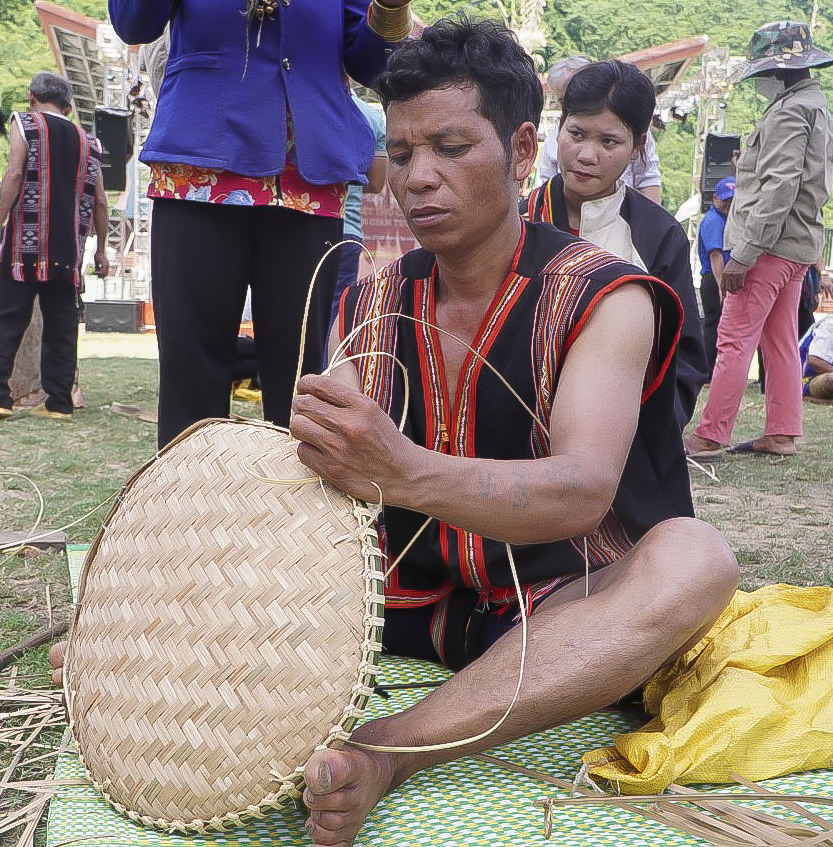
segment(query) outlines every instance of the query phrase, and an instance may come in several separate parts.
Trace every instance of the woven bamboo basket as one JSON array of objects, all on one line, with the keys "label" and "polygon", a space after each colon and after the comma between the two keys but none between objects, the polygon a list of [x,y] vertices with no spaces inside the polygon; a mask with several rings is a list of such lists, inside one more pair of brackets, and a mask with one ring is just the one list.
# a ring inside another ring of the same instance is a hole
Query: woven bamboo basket
[{"label": "woven bamboo basket", "polygon": [[300,796],[303,765],[316,747],[342,744],[359,719],[374,684],[383,623],[382,562],[369,508],[325,484],[299,462],[291,436],[271,425],[210,419],[196,424],[140,470],[128,482],[89,551],[81,576],[79,597],[65,659],[65,689],[71,729],[92,782],[118,811],[143,824],[168,831],[195,832],[227,828]]}]

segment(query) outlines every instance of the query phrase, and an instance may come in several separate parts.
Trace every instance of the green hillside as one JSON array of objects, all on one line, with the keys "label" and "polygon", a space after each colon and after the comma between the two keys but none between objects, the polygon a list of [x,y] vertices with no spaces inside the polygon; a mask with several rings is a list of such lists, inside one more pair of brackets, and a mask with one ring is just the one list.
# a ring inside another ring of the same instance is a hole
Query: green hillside
[{"label": "green hillside", "polygon": [[[788,18],[809,21],[816,15],[815,39],[819,46],[833,52],[833,4],[827,0],[737,0],[706,4],[698,0],[582,0],[547,0],[543,18],[548,44],[540,52],[544,66],[578,51],[599,59],[699,34],[709,36],[709,47],[728,47],[733,54],[742,54],[751,32],[767,21]],[[5,113],[25,107],[27,80],[38,70],[54,69],[54,61],[30,0],[1,0],[0,19],[0,103]],[[684,124],[673,121],[656,137],[663,173],[663,202],[673,212],[690,193],[694,123],[693,116]],[[415,11],[429,23],[462,10],[478,16],[502,19],[501,8],[509,10],[520,0],[412,0]],[[727,100],[725,131],[744,133],[749,131],[765,105],[748,83],[734,88]],[[60,5],[102,19],[106,13],[106,0],[63,0]],[[833,69],[819,74],[833,103]],[[5,164],[8,143],[0,140],[0,168]],[[833,227],[833,215],[828,216]]]}]

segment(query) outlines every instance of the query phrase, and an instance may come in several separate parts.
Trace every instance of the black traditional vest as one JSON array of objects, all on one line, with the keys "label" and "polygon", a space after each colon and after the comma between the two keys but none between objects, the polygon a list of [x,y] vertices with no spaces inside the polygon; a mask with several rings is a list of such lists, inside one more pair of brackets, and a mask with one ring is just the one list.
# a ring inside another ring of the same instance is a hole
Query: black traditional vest
[{"label": "black traditional vest", "polygon": [[28,282],[69,281],[80,287],[79,265],[83,257],[84,243],[91,228],[97,181],[101,163],[100,144],[63,116],[40,112],[13,113],[12,120],[21,131],[28,149],[24,180],[21,193],[10,213],[0,250],[0,276]]},{"label": "black traditional vest", "polygon": [[[486,315],[471,346],[503,376],[524,401],[525,409],[478,356],[469,353],[462,364],[456,397],[447,396],[439,333],[435,329],[435,259],[427,250],[415,250],[381,271],[377,280],[350,287],[342,299],[339,328],[342,338],[351,335],[348,354],[387,351],[407,367],[410,387],[404,434],[426,448],[461,456],[514,460],[533,459],[549,455],[550,414],[564,357],[600,299],[621,284],[635,280],[650,285],[655,301],[655,343],[646,375],[637,432],[612,507],[595,532],[587,536],[540,544],[512,546],[513,557],[529,607],[559,584],[585,571],[585,551],[592,571],[620,559],[653,526],[668,518],[693,515],[689,478],[680,431],[674,417],[676,350],[682,317],[680,302],[670,287],[600,249],[546,225],[527,224],[512,267]],[[460,593],[495,606],[516,600],[505,545],[433,519],[410,548],[386,583],[386,604],[392,607],[445,606]],[[389,356],[357,358],[360,388],[398,422],[405,399],[402,373]],[[419,530],[426,516],[401,508],[384,507],[389,560],[393,561]],[[443,615],[435,616],[436,644],[442,658]]]}]

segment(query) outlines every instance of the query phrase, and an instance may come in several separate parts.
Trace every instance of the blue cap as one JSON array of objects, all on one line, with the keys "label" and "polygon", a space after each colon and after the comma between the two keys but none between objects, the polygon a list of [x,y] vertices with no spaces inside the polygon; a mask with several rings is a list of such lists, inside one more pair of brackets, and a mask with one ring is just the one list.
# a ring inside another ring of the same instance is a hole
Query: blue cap
[{"label": "blue cap", "polygon": [[714,196],[718,198],[719,200],[724,201],[734,196],[735,193],[736,183],[735,177],[727,177],[720,180],[716,185],[714,191]]}]

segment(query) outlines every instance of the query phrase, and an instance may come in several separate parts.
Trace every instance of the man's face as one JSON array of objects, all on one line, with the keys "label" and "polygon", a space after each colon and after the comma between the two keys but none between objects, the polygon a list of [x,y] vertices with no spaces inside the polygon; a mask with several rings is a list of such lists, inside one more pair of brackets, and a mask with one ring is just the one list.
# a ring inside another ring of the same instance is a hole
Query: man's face
[{"label": "man's face", "polygon": [[715,195],[713,199],[713,202],[718,211],[724,215],[728,215],[730,208],[732,203],[733,197],[729,197],[724,200],[722,200]]},{"label": "man's face", "polygon": [[514,151],[509,161],[493,125],[477,112],[478,96],[475,87],[453,88],[425,91],[408,101],[390,103],[387,112],[388,182],[411,230],[425,248],[442,256],[473,249],[517,212],[518,184],[519,172]]}]

